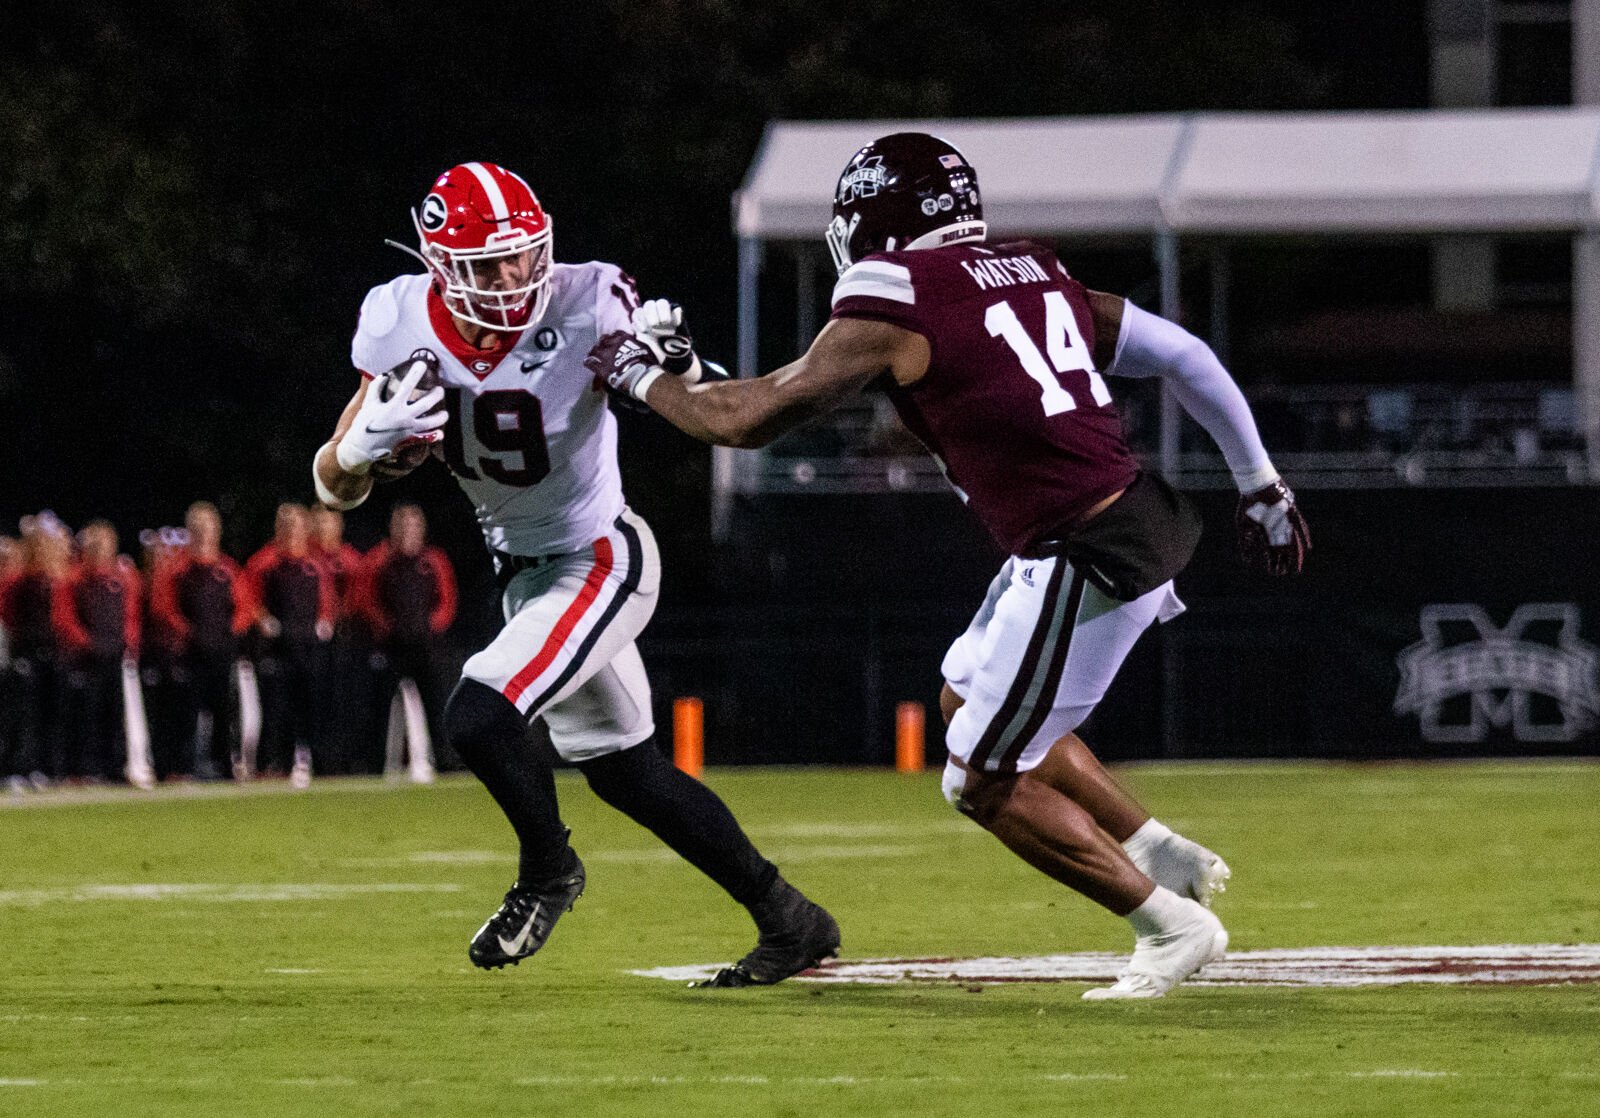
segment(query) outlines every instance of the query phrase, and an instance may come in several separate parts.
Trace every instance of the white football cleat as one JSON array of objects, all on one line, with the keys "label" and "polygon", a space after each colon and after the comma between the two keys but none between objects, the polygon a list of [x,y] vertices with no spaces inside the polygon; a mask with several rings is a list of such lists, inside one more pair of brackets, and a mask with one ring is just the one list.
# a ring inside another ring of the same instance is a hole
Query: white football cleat
[{"label": "white football cleat", "polygon": [[1083,994],[1083,1000],[1158,999],[1206,965],[1224,958],[1229,936],[1216,916],[1193,900],[1183,899],[1187,917],[1170,931],[1137,938],[1132,958],[1113,985],[1089,990]]},{"label": "white football cleat", "polygon": [[298,790],[304,790],[309,788],[312,780],[312,760],[310,750],[304,747],[297,747],[294,753],[294,760],[291,770],[289,780],[291,788]]},{"label": "white football cleat", "polygon": [[[1225,892],[1232,871],[1221,857],[1198,843],[1175,833],[1162,840],[1146,857],[1135,859],[1136,866],[1156,883],[1183,897],[1190,898],[1209,908],[1216,895]],[[1142,861],[1147,861],[1148,865],[1138,865]]]}]

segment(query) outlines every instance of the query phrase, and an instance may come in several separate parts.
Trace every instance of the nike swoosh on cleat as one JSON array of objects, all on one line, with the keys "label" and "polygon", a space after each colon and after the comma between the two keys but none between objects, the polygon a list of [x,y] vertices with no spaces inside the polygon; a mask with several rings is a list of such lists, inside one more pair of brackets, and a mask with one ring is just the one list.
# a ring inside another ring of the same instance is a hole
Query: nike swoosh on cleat
[{"label": "nike swoosh on cleat", "polygon": [[513,956],[519,952],[529,939],[534,922],[537,917],[542,906],[541,902],[535,905],[526,922],[516,937],[509,941],[502,936],[497,936],[497,941],[500,948],[505,954]]}]

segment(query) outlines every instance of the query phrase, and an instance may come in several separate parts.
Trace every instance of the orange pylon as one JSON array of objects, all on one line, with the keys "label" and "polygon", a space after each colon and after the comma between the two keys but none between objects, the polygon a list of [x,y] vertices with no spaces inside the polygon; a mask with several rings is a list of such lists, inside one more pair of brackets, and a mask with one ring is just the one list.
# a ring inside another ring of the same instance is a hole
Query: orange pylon
[{"label": "orange pylon", "polygon": [[925,712],[922,703],[911,701],[897,703],[896,710],[895,756],[896,770],[900,772],[922,772],[926,765],[925,742]]},{"label": "orange pylon", "polygon": [[703,701],[696,697],[680,697],[675,700],[673,705],[674,751],[674,763],[680,770],[692,776],[699,777],[703,768]]}]

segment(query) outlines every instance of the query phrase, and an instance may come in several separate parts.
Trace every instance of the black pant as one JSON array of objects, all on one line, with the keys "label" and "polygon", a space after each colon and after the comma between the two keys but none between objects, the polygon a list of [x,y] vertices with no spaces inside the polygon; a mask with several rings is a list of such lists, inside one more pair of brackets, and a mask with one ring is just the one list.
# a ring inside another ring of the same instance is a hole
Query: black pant
[{"label": "black pant", "polygon": [[74,661],[66,673],[71,715],[69,774],[112,781],[121,779],[126,757],[122,665],[122,656],[88,654]]},{"label": "black pant", "polygon": [[447,744],[442,717],[448,682],[442,669],[444,660],[437,638],[427,637],[410,639],[394,637],[383,644],[384,671],[379,672],[381,704],[385,717],[401,680],[410,679],[416,685],[423,704],[436,761],[441,768],[448,768],[455,759]]},{"label": "black pant", "polygon": [[[209,769],[211,775],[226,775],[230,770],[234,727],[237,719],[234,685],[236,654],[232,649],[190,648],[183,658],[183,713],[184,741],[188,751],[187,761],[201,774]],[[206,716],[210,729],[203,727],[202,716]]]},{"label": "black pant", "polygon": [[370,639],[364,627],[347,619],[340,623],[327,647],[328,673],[326,692],[338,700],[329,702],[324,736],[329,743],[330,761],[338,761],[340,772],[381,772],[381,752],[373,743],[373,708],[375,704],[375,684],[369,663]]},{"label": "black pant", "polygon": [[65,773],[64,741],[60,717],[59,674],[55,659],[49,652],[41,651],[16,653],[11,664],[6,720],[11,723],[10,734],[11,755],[8,766],[11,772],[23,775],[41,772],[53,779],[59,779]]},{"label": "black pant", "polygon": [[260,664],[266,720],[263,737],[266,768],[284,771],[292,764],[294,749],[304,747],[312,750],[315,770],[325,772],[338,771],[338,758],[333,756],[325,740],[326,709],[329,692],[328,652],[325,643],[313,640],[279,639]]}]

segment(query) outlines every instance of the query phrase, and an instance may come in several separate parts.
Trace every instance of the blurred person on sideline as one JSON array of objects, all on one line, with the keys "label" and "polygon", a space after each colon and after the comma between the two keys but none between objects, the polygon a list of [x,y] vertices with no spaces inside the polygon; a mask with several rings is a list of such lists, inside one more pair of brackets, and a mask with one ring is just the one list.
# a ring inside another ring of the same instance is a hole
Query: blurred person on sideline
[{"label": "blurred person on sideline", "polygon": [[441,549],[427,545],[427,522],[422,508],[414,503],[399,503],[391,511],[389,538],[374,546],[365,556],[362,600],[376,646],[386,663],[386,685],[380,693],[391,696],[384,772],[396,776],[404,763],[412,781],[430,782],[434,775],[432,744],[439,727],[441,668],[444,662],[443,637],[456,616],[456,581],[452,565]]},{"label": "blurred person on sideline", "polygon": [[328,691],[339,698],[329,706],[323,737],[333,745],[328,751],[330,764],[337,763],[339,773],[371,771],[377,761],[367,743],[371,738],[379,685],[375,677],[379,674],[371,664],[372,642],[361,605],[363,553],[344,539],[344,514],[319,503],[311,507],[311,551],[332,577],[336,607],[334,634],[328,645]]},{"label": "blurred person on sideline", "polygon": [[187,704],[188,676],[181,662],[181,639],[161,608],[162,587],[170,568],[184,544],[186,533],[180,528],[164,526],[139,531],[141,577],[145,586],[140,665],[141,684],[150,727],[154,776],[159,780],[192,775],[194,767],[192,753],[185,748],[188,735],[184,728],[184,708]]},{"label": "blurred person on sideline", "polygon": [[73,746],[71,772],[90,781],[119,782],[128,766],[128,726],[125,702],[125,662],[137,664],[142,630],[142,580],[132,560],[118,551],[118,532],[108,520],[94,519],[79,532],[80,559],[55,586],[55,616],[66,668],[66,690],[73,707],[70,733]]},{"label": "blurred person on sideline", "polygon": [[[23,792],[29,790],[26,772],[18,767],[17,726],[11,717],[0,717],[0,778],[5,781],[10,791]],[[8,585],[22,574],[24,561],[20,542],[12,536],[0,535],[0,603],[4,602]],[[11,639],[2,613],[0,616],[0,711],[15,710],[11,653]]]},{"label": "blurred person on sideline", "polygon": [[268,772],[282,773],[286,762],[291,784],[298,789],[309,787],[315,766],[338,770],[327,755],[326,714],[329,697],[328,647],[334,633],[337,608],[335,581],[327,566],[311,550],[309,513],[305,506],[287,500],[277,507],[274,539],[256,552],[245,565],[245,586],[262,642],[260,665],[266,710],[265,746]]},{"label": "blurred person on sideline", "polygon": [[0,589],[0,621],[7,629],[11,661],[10,704],[12,775],[26,778],[29,787],[41,789],[63,776],[66,769],[60,643],[54,620],[56,584],[65,578],[71,566],[71,541],[67,527],[49,510],[22,519],[19,525],[19,569]]},{"label": "blurred person on sideline", "polygon": [[216,780],[230,773],[237,779],[249,779],[238,746],[239,703],[236,675],[243,641],[257,615],[256,606],[238,564],[221,550],[223,524],[217,508],[208,501],[195,501],[186,511],[182,546],[175,548],[152,592],[156,613],[174,636],[185,683],[182,723],[189,764],[198,780]]}]

